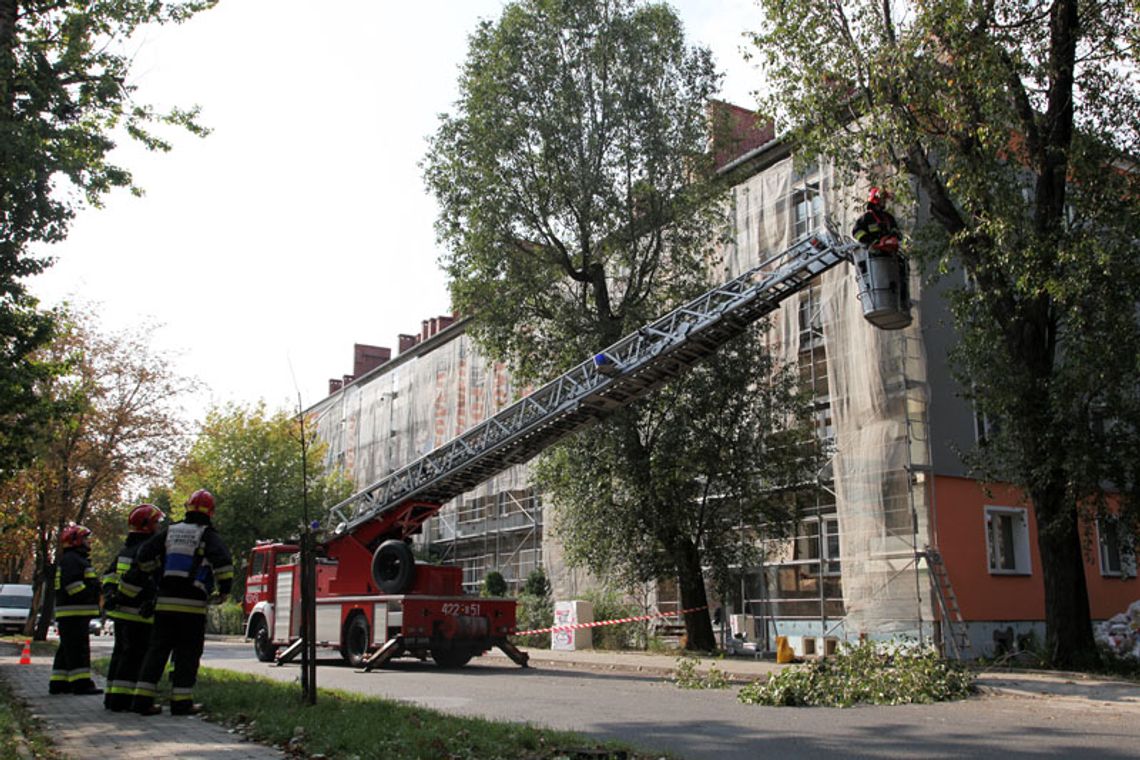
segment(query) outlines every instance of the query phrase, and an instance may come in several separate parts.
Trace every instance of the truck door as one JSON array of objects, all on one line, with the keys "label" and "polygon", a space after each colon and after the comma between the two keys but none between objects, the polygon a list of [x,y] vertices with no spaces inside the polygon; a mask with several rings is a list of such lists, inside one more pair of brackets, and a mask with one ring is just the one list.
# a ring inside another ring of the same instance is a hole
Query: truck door
[{"label": "truck door", "polygon": [[256,605],[262,601],[273,601],[275,593],[273,552],[267,547],[263,548],[256,547],[251,551],[247,569],[245,593],[243,600],[243,613],[248,616]]}]

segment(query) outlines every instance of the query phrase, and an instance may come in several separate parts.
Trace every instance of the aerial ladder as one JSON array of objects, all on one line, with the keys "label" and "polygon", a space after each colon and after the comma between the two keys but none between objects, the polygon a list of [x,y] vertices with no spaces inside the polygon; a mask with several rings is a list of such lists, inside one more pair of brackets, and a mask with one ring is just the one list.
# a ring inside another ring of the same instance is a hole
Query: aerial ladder
[{"label": "aerial ladder", "polygon": [[[325,561],[341,565],[318,591],[318,604],[336,598],[365,598],[369,594],[385,595],[385,634],[375,634],[379,621],[352,621],[353,608],[329,614],[341,627],[341,651],[349,661],[370,668],[400,654],[430,651],[438,663],[462,663],[488,643],[498,646],[522,666],[527,658],[510,644],[503,632],[513,632],[514,610],[490,612],[456,601],[440,605],[457,613],[458,621],[436,619],[437,609],[424,607],[421,614],[434,626],[421,635],[407,631],[409,612],[426,599],[442,600],[448,593],[462,594],[459,580],[443,573],[459,569],[416,564],[406,543],[446,503],[513,465],[526,462],[551,445],[643,397],[715,351],[809,285],[814,278],[845,261],[853,263],[865,317],[882,328],[895,329],[910,323],[905,261],[899,255],[884,259],[826,225],[738,276],[711,289],[614,343],[521,399],[407,465],[369,485],[331,508],[324,527],[330,530],[321,550]],[[449,655],[447,638],[473,632],[486,633],[482,643]],[[266,647],[296,640],[278,632],[271,634]],[[482,623],[470,619],[490,614],[502,625]],[[350,633],[368,640],[353,646]],[[369,657],[361,651],[378,647]]]}]

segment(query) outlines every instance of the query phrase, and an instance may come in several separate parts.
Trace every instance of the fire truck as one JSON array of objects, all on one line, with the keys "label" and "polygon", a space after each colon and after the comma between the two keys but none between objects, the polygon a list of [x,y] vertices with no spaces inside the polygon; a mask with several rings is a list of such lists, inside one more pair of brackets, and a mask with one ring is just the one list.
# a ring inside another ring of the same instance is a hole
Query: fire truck
[{"label": "fire truck", "polygon": [[[820,274],[845,261],[853,264],[864,317],[881,329],[899,329],[911,323],[906,260],[896,253],[871,251],[827,226],[629,335],[491,417],[332,507],[325,525],[333,527],[321,545],[316,562],[316,644],[338,648],[345,661],[369,670],[400,656],[430,657],[442,667],[459,667],[496,646],[524,668],[528,657],[508,640],[516,630],[515,601],[464,596],[460,568],[416,563],[409,545],[412,538],[442,505],[514,464],[526,462],[548,446],[648,394],[740,334]],[[301,646],[299,546],[293,543],[263,542],[254,547],[248,562],[244,611],[247,616],[246,632],[260,661],[282,660]]]}]

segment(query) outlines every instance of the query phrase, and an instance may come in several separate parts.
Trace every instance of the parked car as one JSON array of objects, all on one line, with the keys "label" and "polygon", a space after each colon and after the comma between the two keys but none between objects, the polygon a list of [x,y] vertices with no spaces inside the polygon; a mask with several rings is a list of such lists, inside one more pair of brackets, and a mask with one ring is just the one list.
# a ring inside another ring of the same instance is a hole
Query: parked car
[{"label": "parked car", "polygon": [[97,618],[89,619],[89,631],[90,635],[113,635],[114,631],[113,625],[113,621],[103,618]]},{"label": "parked car", "polygon": [[22,632],[27,622],[31,609],[33,594],[33,586],[28,584],[0,584],[0,632]]}]

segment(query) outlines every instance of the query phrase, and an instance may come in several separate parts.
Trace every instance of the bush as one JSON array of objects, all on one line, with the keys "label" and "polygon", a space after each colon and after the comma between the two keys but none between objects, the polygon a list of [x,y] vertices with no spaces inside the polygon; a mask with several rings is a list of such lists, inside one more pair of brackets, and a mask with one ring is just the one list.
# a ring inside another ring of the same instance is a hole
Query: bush
[{"label": "bush", "polygon": [[[639,649],[644,648],[644,627],[636,622],[602,626],[593,628],[592,640],[594,648],[606,650]],[[637,607],[622,601],[617,594],[609,590],[587,592],[582,597],[593,605],[594,621],[601,621],[639,616],[641,612]]]},{"label": "bush", "polygon": [[[553,625],[553,600],[547,595],[536,595],[523,592],[518,598],[517,617],[517,625],[520,630],[530,630],[548,628]],[[518,637],[516,641],[517,645],[549,649],[551,644],[551,636],[548,632]]]},{"label": "bush", "polygon": [[244,633],[242,606],[237,601],[228,600],[220,605],[212,605],[207,608],[207,633],[225,635],[240,635]]},{"label": "bush", "polygon": [[823,706],[846,707],[861,703],[893,705],[911,703],[928,703],[966,698],[973,689],[973,676],[959,663],[946,660],[931,648],[895,644],[882,645],[867,641],[847,646],[836,656],[798,667],[787,668],[764,682],[757,681],[742,688],[738,696],[742,703],[775,706]]},{"label": "bush", "polygon": [[481,592],[481,596],[486,597],[504,597],[508,590],[508,585],[502,574],[498,571],[492,570],[484,576]]},{"label": "bush", "polygon": [[537,597],[549,597],[551,591],[551,587],[543,567],[537,567],[529,573],[523,587],[522,593]]}]

